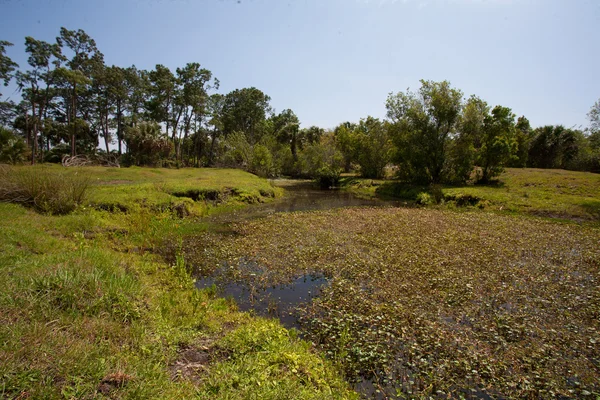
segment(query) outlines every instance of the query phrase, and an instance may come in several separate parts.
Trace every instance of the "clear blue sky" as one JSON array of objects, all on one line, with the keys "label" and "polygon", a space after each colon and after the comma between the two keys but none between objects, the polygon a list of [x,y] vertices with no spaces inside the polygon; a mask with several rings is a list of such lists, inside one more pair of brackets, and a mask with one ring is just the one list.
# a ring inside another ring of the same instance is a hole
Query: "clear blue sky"
[{"label": "clear blue sky", "polygon": [[[149,69],[160,63],[174,69],[188,62],[199,62],[220,80],[222,94],[237,88],[255,86],[271,96],[273,106],[278,112],[288,107],[295,111],[304,126],[315,125],[327,128],[346,120],[355,121],[368,115],[385,117],[385,102],[388,92],[419,88],[419,79],[448,80],[467,95],[476,94],[492,105],[501,104],[512,108],[516,114],[528,117],[534,126],[548,124],[587,125],[586,114],[600,95],[600,0],[590,0],[228,0],[0,0],[0,40],[12,41],[16,45],[8,49],[8,55],[25,67],[24,37],[28,35],[40,40],[53,41],[62,26],[72,29],[82,28],[95,39],[108,64]],[[14,90],[3,88],[4,97],[15,97]]]}]

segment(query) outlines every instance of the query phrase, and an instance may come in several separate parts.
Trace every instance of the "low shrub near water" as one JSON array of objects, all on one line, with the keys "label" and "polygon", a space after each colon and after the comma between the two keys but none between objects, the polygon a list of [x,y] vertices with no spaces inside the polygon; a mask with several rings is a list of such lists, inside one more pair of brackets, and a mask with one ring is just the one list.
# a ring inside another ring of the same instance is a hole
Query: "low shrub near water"
[{"label": "low shrub near water", "polygon": [[59,172],[42,167],[24,168],[15,168],[7,166],[0,166],[0,201],[24,204],[32,207],[39,211],[54,214],[66,214],[72,211],[83,202],[90,184],[90,178],[81,171],[70,172],[64,171]]}]

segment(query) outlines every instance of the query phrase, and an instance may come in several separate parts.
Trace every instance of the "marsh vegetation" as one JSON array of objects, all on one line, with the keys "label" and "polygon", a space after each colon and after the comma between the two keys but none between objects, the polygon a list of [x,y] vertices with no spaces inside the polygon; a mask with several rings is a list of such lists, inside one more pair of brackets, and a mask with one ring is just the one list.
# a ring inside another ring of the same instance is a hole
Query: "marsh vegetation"
[{"label": "marsh vegetation", "polygon": [[339,365],[353,381],[370,380],[380,395],[405,397],[452,396],[551,397],[558,396],[577,397],[598,391],[599,291],[600,232],[595,228],[489,213],[396,208],[354,208],[328,211],[278,214],[254,221],[234,223],[229,234],[205,233],[187,241],[184,252],[188,260],[205,274],[218,273],[229,282],[242,282],[258,294],[274,286],[289,283],[306,274],[323,275],[328,278],[318,297],[306,302],[294,311],[305,337]]}]

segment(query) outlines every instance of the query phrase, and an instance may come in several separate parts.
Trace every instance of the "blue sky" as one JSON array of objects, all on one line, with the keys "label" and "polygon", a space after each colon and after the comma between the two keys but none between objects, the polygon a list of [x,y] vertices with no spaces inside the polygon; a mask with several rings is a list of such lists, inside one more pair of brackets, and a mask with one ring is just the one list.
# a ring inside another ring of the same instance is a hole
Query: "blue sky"
[{"label": "blue sky", "polygon": [[[108,64],[150,69],[159,63],[174,69],[188,62],[199,62],[220,80],[222,94],[237,88],[256,86],[272,97],[272,106],[278,111],[289,108],[295,111],[304,126],[314,125],[330,128],[345,120],[355,121],[366,116],[384,117],[387,93],[419,88],[419,79],[448,80],[467,95],[476,94],[491,104],[511,107],[516,114],[528,117],[534,126],[549,124],[587,126],[586,114],[600,95],[600,1],[590,0],[239,0],[0,0],[0,39],[14,42],[7,55],[25,67],[24,37],[28,35],[40,40],[53,41],[62,25],[70,29],[83,29],[95,39]],[[14,87],[2,88],[3,96],[15,98]]]}]

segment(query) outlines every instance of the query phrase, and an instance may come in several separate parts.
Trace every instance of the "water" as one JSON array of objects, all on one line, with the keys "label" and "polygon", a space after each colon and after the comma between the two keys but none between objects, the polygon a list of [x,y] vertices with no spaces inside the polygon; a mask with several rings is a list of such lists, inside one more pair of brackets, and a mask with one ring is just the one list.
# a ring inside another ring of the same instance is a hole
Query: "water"
[{"label": "water", "polygon": [[273,181],[275,185],[286,188],[286,195],[282,198],[269,203],[251,206],[228,213],[215,216],[211,218],[213,222],[220,223],[226,223],[263,217],[272,214],[277,213],[303,211],[326,210],[350,207],[393,207],[406,206],[408,202],[385,200],[374,198],[361,198],[349,192],[334,189],[328,190],[323,190],[316,188],[312,183],[304,181],[290,183],[289,181]]},{"label": "water", "polygon": [[287,284],[270,286],[265,288],[260,288],[249,283],[224,281],[218,277],[207,277],[197,280],[196,286],[201,289],[216,285],[219,295],[234,299],[241,311],[253,311],[258,315],[278,318],[286,328],[300,329],[296,313],[296,307],[309,302],[315,297],[319,296],[323,287],[329,282],[326,277],[308,274],[297,277]]}]

